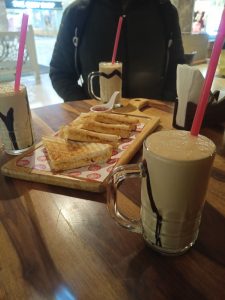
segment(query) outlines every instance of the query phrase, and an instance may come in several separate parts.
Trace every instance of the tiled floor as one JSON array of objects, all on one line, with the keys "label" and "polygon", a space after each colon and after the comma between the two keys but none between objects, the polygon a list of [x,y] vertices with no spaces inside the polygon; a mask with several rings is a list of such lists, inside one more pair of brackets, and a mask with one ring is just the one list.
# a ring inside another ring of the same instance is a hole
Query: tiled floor
[{"label": "tiled floor", "polygon": [[[34,76],[30,76],[22,77],[21,81],[27,88],[30,105],[31,108],[35,108],[44,106],[58,103],[62,103],[63,101],[57,94],[52,87],[50,79],[48,74],[41,74],[41,82],[38,84],[36,84]],[[47,37],[41,37],[35,36],[35,41],[37,54],[38,65],[49,66],[55,42],[55,38]],[[48,51],[45,50],[48,49]]]},{"label": "tiled floor", "polygon": [[[42,74],[41,76],[41,80],[40,84],[36,84],[33,76],[22,77],[21,82],[22,83],[27,87],[29,99],[30,104],[31,108],[41,107],[44,106],[58,103],[62,103],[63,101],[56,93],[53,88],[48,74]],[[213,92],[216,88],[217,89],[221,91],[221,95],[225,94],[225,79],[216,77],[215,78],[213,82],[212,89]],[[205,77],[207,65],[197,65]]]}]

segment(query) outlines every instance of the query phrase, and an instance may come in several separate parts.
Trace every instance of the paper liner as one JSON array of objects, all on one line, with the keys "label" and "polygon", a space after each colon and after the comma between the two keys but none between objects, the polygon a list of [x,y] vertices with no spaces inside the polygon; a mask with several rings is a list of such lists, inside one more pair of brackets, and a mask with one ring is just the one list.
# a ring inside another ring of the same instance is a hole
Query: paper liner
[{"label": "paper liner", "polygon": [[[127,148],[135,139],[137,135],[143,129],[145,124],[141,123],[142,124],[138,124],[136,131],[132,131],[132,132],[129,138],[121,139],[121,142],[119,146],[116,150],[113,150],[113,154],[111,158],[107,162],[100,164],[95,163],[88,166],[69,170],[60,172],[62,175],[70,177],[93,181],[102,182],[104,181],[118,161],[119,159]],[[46,150],[45,150],[44,146],[40,146],[32,152],[24,156],[16,162],[17,167],[23,167],[35,170],[41,170],[53,173],[50,167],[48,162]]]}]

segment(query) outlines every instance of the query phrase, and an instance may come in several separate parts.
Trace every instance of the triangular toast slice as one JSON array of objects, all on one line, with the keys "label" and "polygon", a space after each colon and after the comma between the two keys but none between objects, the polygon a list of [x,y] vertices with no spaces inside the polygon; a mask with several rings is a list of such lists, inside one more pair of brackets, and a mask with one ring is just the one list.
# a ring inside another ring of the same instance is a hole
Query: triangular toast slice
[{"label": "triangular toast slice", "polygon": [[57,171],[67,170],[81,167],[89,165],[93,163],[102,163],[106,161],[111,158],[113,149],[111,145],[107,144],[94,143],[78,142],[74,142],[66,141],[58,137],[43,137],[42,140],[48,156],[50,166],[52,170]]}]

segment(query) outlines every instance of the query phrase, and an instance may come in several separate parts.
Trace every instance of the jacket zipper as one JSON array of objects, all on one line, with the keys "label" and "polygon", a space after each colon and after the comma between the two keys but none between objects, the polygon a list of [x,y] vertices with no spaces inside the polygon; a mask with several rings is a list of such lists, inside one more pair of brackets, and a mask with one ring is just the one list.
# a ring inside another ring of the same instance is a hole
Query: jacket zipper
[{"label": "jacket zipper", "polygon": [[166,55],[166,62],[164,72],[164,76],[166,76],[168,69],[168,67],[170,59],[170,49],[173,43],[173,41],[172,37],[171,37],[168,42],[167,46]]},{"label": "jacket zipper", "polygon": [[75,47],[74,56],[75,69],[77,76],[78,79],[80,79],[81,75],[80,77],[80,72],[78,64],[78,50],[79,40],[78,31],[78,27],[76,27],[75,30],[75,34],[72,41],[73,41],[74,47]]}]

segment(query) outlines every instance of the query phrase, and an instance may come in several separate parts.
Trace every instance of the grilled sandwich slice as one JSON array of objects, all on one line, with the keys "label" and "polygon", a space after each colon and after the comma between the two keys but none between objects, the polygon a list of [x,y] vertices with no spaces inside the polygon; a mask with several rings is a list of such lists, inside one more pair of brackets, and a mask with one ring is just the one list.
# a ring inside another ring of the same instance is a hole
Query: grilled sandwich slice
[{"label": "grilled sandwich slice", "polygon": [[111,146],[116,147],[117,147],[120,139],[120,136],[115,135],[111,134],[100,133],[92,131],[91,131],[81,128],[82,124],[81,126],[80,124],[76,126],[69,125],[65,126],[61,129],[59,133],[60,137],[61,137],[67,140],[77,141],[88,142],[100,143],[113,145]]},{"label": "grilled sandwich slice", "polygon": [[123,124],[129,126],[131,130],[135,130],[138,123],[139,124],[140,123],[139,119],[133,116],[123,115],[116,114],[110,113],[102,113],[104,112],[98,113],[91,112],[87,113],[81,113],[79,117],[72,122],[71,125],[79,124],[84,123],[91,120],[91,121],[95,121],[107,124]]},{"label": "grilled sandwich slice", "polygon": [[110,134],[116,135],[121,137],[122,138],[128,138],[130,135],[131,131],[130,126],[123,124],[107,124],[99,122],[92,120],[88,120],[84,122],[79,123],[81,124],[81,128],[84,129],[96,132]]},{"label": "grilled sandwich slice", "polygon": [[81,167],[89,165],[93,163],[102,163],[106,161],[111,158],[113,149],[111,145],[105,144],[96,143],[74,142],[64,141],[66,140],[56,137],[43,137],[42,140],[47,152],[50,166],[53,171],[60,171],[72,169]]},{"label": "grilled sandwich slice", "polygon": [[108,113],[95,113],[96,115],[94,119],[99,122],[110,124],[124,124],[130,126],[131,130],[135,130],[138,123],[139,123],[139,119],[135,117],[131,116],[123,115]]}]

